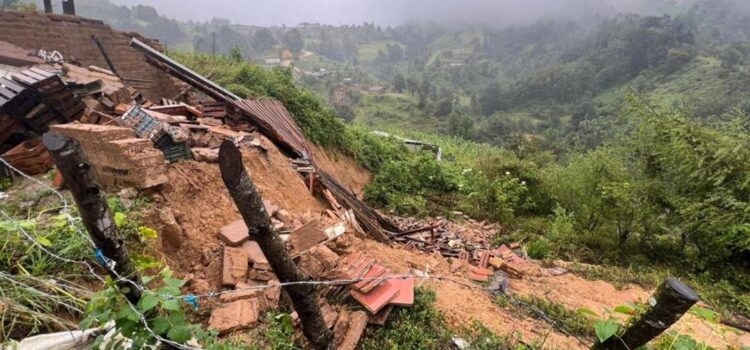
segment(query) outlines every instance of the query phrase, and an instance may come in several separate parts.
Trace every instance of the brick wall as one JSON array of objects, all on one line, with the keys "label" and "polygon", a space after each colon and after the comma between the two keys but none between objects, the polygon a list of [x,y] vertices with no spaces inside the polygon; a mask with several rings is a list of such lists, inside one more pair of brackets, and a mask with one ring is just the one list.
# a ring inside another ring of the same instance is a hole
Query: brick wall
[{"label": "brick wall", "polygon": [[162,152],[158,151],[148,139],[138,139],[132,129],[115,126],[110,126],[87,124],[71,123],[67,124],[50,126],[50,130],[72,138],[78,141],[100,184],[106,188],[114,188],[130,186],[141,188],[149,188],[166,182],[167,178],[165,172],[167,163]]},{"label": "brick wall", "polygon": [[91,35],[96,35],[102,43],[116,68],[123,78],[127,78],[152,81],[154,83],[136,82],[129,83],[143,92],[146,97],[155,101],[162,97],[171,98],[179,93],[174,81],[165,73],[154,68],[144,61],[144,55],[129,46],[130,39],[135,37],[163,51],[162,47],[157,41],[144,38],[136,33],[128,33],[115,30],[100,21],[75,16],[7,11],[0,11],[0,41],[5,41],[23,48],[35,51],[41,49],[59,51],[66,58],[74,58],[84,66],[92,65],[107,68],[106,62],[95,43],[91,40]]}]

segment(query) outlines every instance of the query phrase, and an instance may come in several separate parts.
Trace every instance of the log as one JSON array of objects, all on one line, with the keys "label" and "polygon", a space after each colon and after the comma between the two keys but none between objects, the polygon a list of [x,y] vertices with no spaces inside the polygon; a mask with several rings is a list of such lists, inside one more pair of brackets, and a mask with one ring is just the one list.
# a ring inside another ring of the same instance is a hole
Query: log
[{"label": "log", "polygon": [[[225,140],[220,147],[219,156],[219,164],[223,181],[235,203],[248,228],[250,237],[257,242],[263,253],[266,257],[273,271],[282,283],[304,281],[311,279],[299,270],[286,250],[285,245],[274,228],[270,218],[264,207],[262,199],[260,195],[243,165],[241,153],[237,146],[231,140]],[[308,284],[283,286],[289,296],[302,323],[303,333],[315,349],[321,350],[336,349],[333,334],[327,327],[318,304],[318,292],[316,286]]]},{"label": "log", "polygon": [[596,343],[592,349],[599,350],[627,350],[639,348],[658,336],[674,324],[699,300],[699,295],[688,286],[676,279],[670,277],[658,287],[653,296],[649,299],[652,306],[628,328],[621,337],[612,337],[601,343]]},{"label": "log", "polygon": [[118,275],[130,281],[120,280],[117,285],[131,303],[136,304],[141,296],[140,291],[131,284],[141,285],[141,279],[130,259],[123,237],[117,228],[105,194],[95,180],[93,172],[83,153],[81,148],[77,141],[56,133],[46,133],[43,137],[44,144],[55,163],[74,199],[84,224],[97,249],[101,250],[105,257],[115,262],[114,271],[107,269],[111,277],[115,280],[119,280]]}]

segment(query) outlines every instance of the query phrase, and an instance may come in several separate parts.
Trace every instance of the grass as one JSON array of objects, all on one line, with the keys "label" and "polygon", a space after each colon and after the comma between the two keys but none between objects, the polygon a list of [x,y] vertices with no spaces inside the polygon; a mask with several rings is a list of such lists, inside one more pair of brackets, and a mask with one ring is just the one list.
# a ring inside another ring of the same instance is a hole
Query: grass
[{"label": "grass", "polygon": [[[569,309],[562,304],[530,295],[528,296],[518,296],[516,299],[534,309],[541,312],[567,332],[575,336],[589,338],[592,340],[595,335],[592,321],[586,316]],[[529,316],[537,318],[540,317],[528,308],[523,311]]]},{"label": "grass", "polygon": [[[19,339],[35,334],[76,329],[92,293],[92,285],[100,285],[83,265],[77,263],[62,261],[45,252],[41,247],[70,261],[81,261],[96,266],[93,250],[71,197],[66,194],[74,224],[66,216],[59,198],[52,192],[23,182],[10,188],[12,196],[0,206],[0,210],[11,218],[0,216],[0,321],[2,325],[1,339]],[[133,253],[145,249],[139,233],[139,221],[134,212],[150,204],[144,199],[136,199],[131,206],[125,207],[121,199],[111,198],[109,203],[112,210],[122,223],[120,229]],[[30,241],[23,232],[32,237],[37,243]]]},{"label": "grass", "polygon": [[453,338],[457,336],[469,343],[469,349],[484,350],[491,350],[532,349],[525,345],[520,344],[509,337],[496,335],[485,327],[478,323],[460,330],[451,330],[442,314],[434,306],[436,296],[433,290],[418,287],[415,291],[415,302],[413,306],[408,308],[399,308],[392,314],[384,327],[378,329],[361,341],[358,348],[362,350],[405,349],[418,349],[422,350],[441,349],[456,349]]},{"label": "grass", "polygon": [[750,296],[746,293],[735,283],[731,283],[724,279],[718,280],[707,275],[686,274],[676,268],[660,267],[656,268],[637,265],[629,267],[587,265],[574,263],[566,267],[569,271],[583,278],[594,281],[601,280],[611,283],[620,289],[629,284],[634,284],[649,289],[654,289],[668,277],[672,276],[677,277],[698,292],[702,300],[710,305],[725,317],[738,313],[746,316],[750,314]]}]

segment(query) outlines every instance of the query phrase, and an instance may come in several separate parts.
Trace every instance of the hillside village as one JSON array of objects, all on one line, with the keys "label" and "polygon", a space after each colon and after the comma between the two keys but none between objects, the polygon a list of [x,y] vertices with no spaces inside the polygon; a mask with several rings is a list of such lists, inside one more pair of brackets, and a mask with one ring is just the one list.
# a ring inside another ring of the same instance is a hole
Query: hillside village
[{"label": "hillside village", "polygon": [[[4,243],[0,250],[0,304],[2,349],[146,348],[152,345],[180,349],[373,349],[378,347],[440,349],[620,349],[616,339],[660,349],[687,340],[716,349],[744,349],[750,346],[747,312],[702,297],[704,290],[671,271],[620,279],[605,278],[608,268],[552,254],[536,255],[540,241],[517,235],[509,214],[481,215],[483,204],[459,206],[433,195],[442,191],[459,204],[472,174],[452,144],[425,136],[356,129],[331,116],[336,111],[289,81],[293,75],[325,81],[331,71],[298,67],[317,53],[283,48],[261,62],[275,69],[241,66],[229,83],[226,74],[245,62],[241,55],[213,57],[170,52],[158,39],[114,29],[100,20],[79,16],[73,1],[66,0],[63,15],[50,8],[33,11],[0,10],[0,230]],[[343,105],[354,89],[372,99],[389,97],[391,88],[374,81],[358,81],[345,76],[329,98]],[[534,184],[517,179],[483,188],[499,197]],[[408,187],[421,170],[429,180],[426,191],[413,195]],[[519,160],[497,176],[524,171]],[[726,261],[743,255],[741,248],[733,248]],[[388,168],[400,162],[413,165],[410,169]],[[655,328],[658,332],[647,339],[637,339]],[[456,162],[457,171],[442,168]],[[459,70],[461,61],[447,64]],[[383,174],[397,178],[386,183]]]}]

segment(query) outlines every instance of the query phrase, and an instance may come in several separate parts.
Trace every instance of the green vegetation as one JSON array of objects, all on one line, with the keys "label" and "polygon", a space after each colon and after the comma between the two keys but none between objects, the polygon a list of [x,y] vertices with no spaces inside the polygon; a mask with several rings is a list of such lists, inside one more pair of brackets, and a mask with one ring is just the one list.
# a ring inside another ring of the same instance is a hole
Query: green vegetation
[{"label": "green vegetation", "polygon": [[[382,328],[378,328],[373,335],[362,340],[358,348],[364,350],[393,349],[399,348],[408,349],[449,349],[454,348],[453,341],[454,334],[450,332],[443,315],[434,308],[435,293],[429,289],[419,288],[415,292],[415,302],[413,306],[408,308],[399,308],[391,315],[387,324]],[[459,337],[465,340],[472,350],[529,350],[534,348],[520,344],[515,346],[511,339],[498,336],[479,324],[475,324],[474,326],[463,330]]]}]

